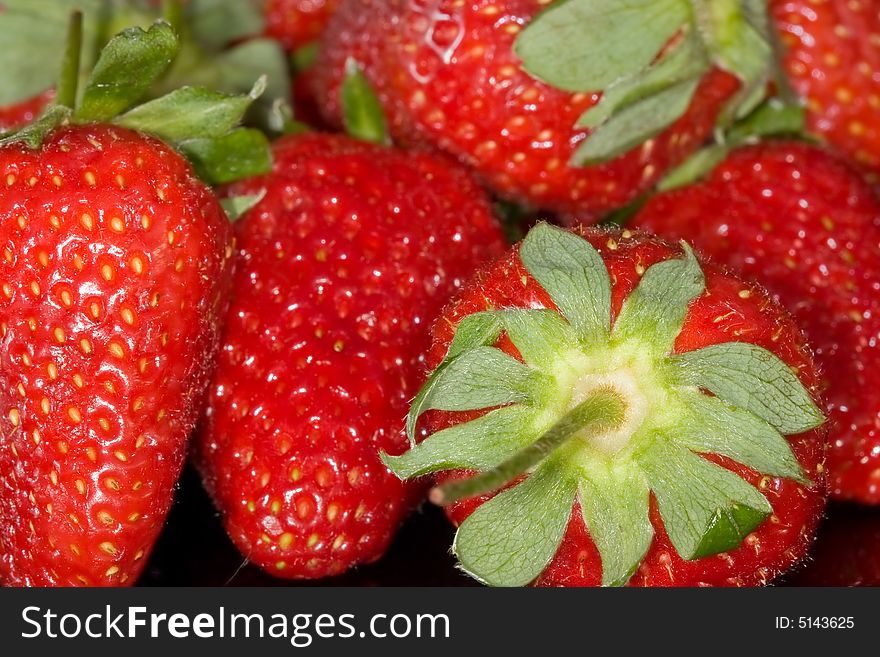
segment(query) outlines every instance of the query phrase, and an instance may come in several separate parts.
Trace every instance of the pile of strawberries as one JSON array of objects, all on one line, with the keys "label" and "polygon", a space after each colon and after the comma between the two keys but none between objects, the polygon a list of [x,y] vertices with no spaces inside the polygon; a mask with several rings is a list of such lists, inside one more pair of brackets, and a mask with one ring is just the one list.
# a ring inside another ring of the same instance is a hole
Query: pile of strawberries
[{"label": "pile of strawberries", "polygon": [[[489,586],[762,586],[807,560],[830,498],[841,504],[880,505],[880,0],[126,0],[99,12],[95,0],[5,0],[0,7],[0,34],[9,35],[0,90],[0,583],[15,586],[108,586],[136,584],[162,531],[184,463],[192,462],[242,557],[280,579],[329,577],[382,558],[406,517],[427,500],[442,506],[457,531],[452,549],[463,571]],[[875,583],[876,563],[861,571],[843,576],[801,577],[804,582]],[[873,525],[851,537],[835,526],[833,543],[860,555],[859,534],[876,543]]]}]

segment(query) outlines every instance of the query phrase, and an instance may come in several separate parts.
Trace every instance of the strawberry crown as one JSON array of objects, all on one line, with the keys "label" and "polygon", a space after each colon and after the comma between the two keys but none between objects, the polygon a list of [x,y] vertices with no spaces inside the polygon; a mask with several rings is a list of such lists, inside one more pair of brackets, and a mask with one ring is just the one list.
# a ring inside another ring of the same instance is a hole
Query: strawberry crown
[{"label": "strawberry crown", "polygon": [[685,114],[703,77],[714,67],[738,77],[741,90],[730,100],[718,120],[722,129],[753,112],[767,96],[769,83],[773,81],[789,103],[794,104],[778,62],[776,37],[765,0],[558,0],[534,18],[518,36],[514,48],[527,72],[552,86],[572,92],[603,92],[600,101],[581,116],[575,127],[591,131],[572,156],[572,165],[587,165],[610,161],[662,132]]},{"label": "strawberry crown", "polygon": [[83,43],[83,16],[79,11],[71,14],[61,72],[57,80],[55,100],[35,121],[12,133],[0,136],[0,145],[22,143],[31,148],[38,148],[47,135],[58,126],[69,124],[109,123],[150,134],[172,145],[190,160],[200,177],[210,184],[219,184],[266,172],[271,169],[271,152],[267,137],[259,130],[240,126],[245,114],[266,89],[266,76],[259,77],[247,94],[227,93],[196,86],[180,86],[161,96],[139,104],[165,75],[182,51],[182,39],[168,21],[158,19],[149,28],[129,27],[110,39],[102,49],[81,91],[79,87],[81,54]]},{"label": "strawberry crown", "polygon": [[[735,473],[704,458],[703,454],[719,454],[761,473],[810,485],[785,436],[810,430],[825,422],[822,414],[793,371],[773,353],[748,342],[729,342],[682,353],[672,353],[692,301],[705,291],[704,275],[690,248],[683,243],[683,258],[662,261],[647,269],[612,325],[610,276],[599,252],[581,236],[541,223],[523,241],[519,255],[527,271],[544,288],[559,309],[498,309],[467,315],[459,324],[446,356],[413,401],[406,423],[412,447],[400,456],[381,455],[386,465],[402,479],[448,470],[476,470],[480,474],[433,489],[432,501],[443,504],[513,485],[480,506],[459,528],[453,548],[464,570],[491,585],[523,585],[537,578],[558,551],[577,498],[590,534],[602,557],[602,585],[624,585],[636,570],[652,542],[654,531],[649,516],[650,494],[656,498],[663,524],[675,549],[686,560],[696,559],[736,548],[773,510],[764,495]],[[421,415],[431,409],[446,411],[487,410],[476,419],[446,428],[415,445],[415,428]],[[493,346],[504,332],[522,356],[520,360]]]}]

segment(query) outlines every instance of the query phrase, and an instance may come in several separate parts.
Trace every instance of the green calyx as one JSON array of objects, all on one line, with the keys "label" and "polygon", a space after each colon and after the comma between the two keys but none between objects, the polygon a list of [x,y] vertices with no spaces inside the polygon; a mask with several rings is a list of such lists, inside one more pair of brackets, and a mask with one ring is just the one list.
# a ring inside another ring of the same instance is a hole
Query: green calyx
[{"label": "green calyx", "polygon": [[363,72],[358,62],[351,58],[346,61],[345,74],[340,91],[343,121],[347,133],[354,138],[378,144],[387,145],[391,143],[388,131],[387,122],[380,101]]},{"label": "green calyx", "polygon": [[765,0],[558,0],[533,19],[515,41],[515,50],[527,72],[552,86],[572,92],[602,92],[601,100],[581,117],[576,127],[590,129],[590,135],[582,142],[571,159],[575,167],[610,161],[662,132],[685,114],[703,77],[715,66],[739,78],[742,87],[724,110],[718,122],[724,127],[748,114],[766,97],[768,82],[784,80],[779,70],[775,39]]},{"label": "green calyx", "polygon": [[153,97],[158,84],[165,82],[186,46],[170,23],[159,19],[147,28],[129,27],[108,40],[81,86],[81,50],[84,43],[82,13],[74,12],[71,16],[61,70],[56,82],[56,100],[33,123],[15,132],[0,136],[0,144],[23,143],[32,148],[38,148],[47,134],[57,127],[68,124],[110,123],[150,134],[174,146],[191,161],[198,174],[209,184],[220,184],[267,172],[271,169],[271,153],[268,140],[261,131],[240,126],[246,113],[266,91],[266,76],[254,75],[247,93],[229,93],[199,86],[180,86],[159,97]]},{"label": "green calyx", "polygon": [[[692,302],[706,290],[702,271],[690,248],[683,244],[683,257],[660,262],[647,269],[612,324],[610,275],[599,252],[581,236],[541,223],[521,243],[520,258],[532,277],[546,290],[558,309],[507,309],[478,312],[461,320],[446,356],[414,400],[406,424],[412,447],[400,456],[383,455],[383,462],[402,479],[448,470],[474,470],[477,475],[434,489],[431,500],[442,503],[504,489],[474,511],[460,527],[453,548],[464,569],[482,582],[503,586],[524,585],[536,579],[555,555],[576,502],[602,559],[604,585],[624,585],[636,570],[651,543],[654,531],[648,513],[651,494],[656,500],[664,526],[676,550],[684,559],[696,559],[736,548],[773,510],[761,492],[737,475],[703,457],[708,453],[724,456],[761,473],[810,485],[785,437],[818,427],[825,420],[808,392],[788,366],[772,353],[750,343],[730,342],[676,355],[672,350]],[[419,416],[431,409],[446,411],[487,411],[475,419],[442,429],[416,445],[415,436]],[[518,350],[517,358],[494,346],[504,334]]]}]

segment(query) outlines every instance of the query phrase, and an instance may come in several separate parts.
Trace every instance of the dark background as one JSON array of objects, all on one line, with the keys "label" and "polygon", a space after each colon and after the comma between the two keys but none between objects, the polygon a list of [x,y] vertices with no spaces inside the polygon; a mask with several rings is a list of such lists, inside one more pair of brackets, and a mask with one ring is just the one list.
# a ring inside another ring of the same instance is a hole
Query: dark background
[{"label": "dark background", "polygon": [[[196,473],[188,468],[182,478],[166,528],[139,583],[143,586],[413,586],[475,586],[479,585],[457,570],[449,551],[455,531],[439,509],[427,503],[406,522],[388,553],[378,563],[361,567],[341,576],[309,582],[299,582],[273,578],[254,566],[247,564],[226,536],[218,516],[202,487]],[[880,510],[838,504],[830,506],[809,561],[775,584],[784,586],[801,585],[826,586],[880,585]]]}]

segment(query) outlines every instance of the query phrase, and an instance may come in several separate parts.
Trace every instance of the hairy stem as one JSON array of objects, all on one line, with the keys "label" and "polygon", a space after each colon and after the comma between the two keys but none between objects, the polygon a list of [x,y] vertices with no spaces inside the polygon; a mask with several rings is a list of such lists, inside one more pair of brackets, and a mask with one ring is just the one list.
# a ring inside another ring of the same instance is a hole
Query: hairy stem
[{"label": "hairy stem", "polygon": [[471,478],[452,482],[433,489],[430,496],[432,502],[439,505],[450,504],[460,499],[490,492],[498,489],[533,467],[575,436],[584,437],[601,434],[618,427],[623,423],[626,413],[626,406],[620,395],[609,388],[599,388],[585,400],[573,408],[536,441],[496,467]]}]

